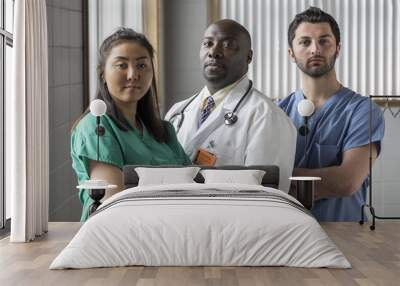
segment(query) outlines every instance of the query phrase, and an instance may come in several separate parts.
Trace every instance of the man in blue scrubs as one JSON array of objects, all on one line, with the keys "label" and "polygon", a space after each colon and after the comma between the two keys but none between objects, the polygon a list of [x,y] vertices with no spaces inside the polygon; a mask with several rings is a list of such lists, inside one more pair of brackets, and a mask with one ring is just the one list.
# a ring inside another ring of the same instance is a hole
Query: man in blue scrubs
[{"label": "man in blue scrubs", "polygon": [[[318,176],[323,179],[316,184],[315,201],[312,212],[319,221],[359,221],[361,217],[361,206],[365,202],[368,184],[369,160],[369,99],[343,86],[337,79],[334,65],[340,51],[340,31],[337,23],[332,16],[315,7],[311,7],[305,11],[297,15],[290,25],[288,32],[289,54],[300,70],[302,89],[298,90],[279,102],[280,106],[292,120],[298,130],[303,124],[305,119],[297,112],[298,103],[305,98],[311,100],[315,106],[315,111],[309,118],[308,125],[307,144],[304,136],[298,135],[297,140],[294,176]],[[384,132],[384,119],[379,107],[373,104],[372,113],[372,159],[375,160],[379,153]]]}]

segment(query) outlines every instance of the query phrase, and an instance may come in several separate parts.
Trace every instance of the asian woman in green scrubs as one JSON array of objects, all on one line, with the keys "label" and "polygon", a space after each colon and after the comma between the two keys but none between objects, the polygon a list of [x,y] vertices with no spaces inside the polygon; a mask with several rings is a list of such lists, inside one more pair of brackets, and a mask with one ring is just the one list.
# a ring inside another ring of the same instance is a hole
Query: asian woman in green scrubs
[{"label": "asian woman in green scrubs", "polygon": [[[97,98],[102,99],[107,104],[107,113],[101,119],[101,124],[105,129],[105,133],[100,140],[100,147],[99,160],[97,160],[97,151],[96,118],[87,111],[73,128],[71,138],[71,149],[72,165],[80,184],[87,179],[103,179],[119,187],[113,190],[106,190],[106,198],[122,190],[123,182],[122,167],[129,164],[158,165],[172,164],[183,165],[191,164],[190,160],[177,140],[174,128],[168,122],[161,120],[159,110],[153,60],[154,52],[153,48],[144,35],[127,28],[121,28],[103,41],[100,49],[97,70],[98,85]],[[83,206],[81,221],[85,221],[88,217],[88,209],[92,202],[86,190],[81,190],[78,195]]]}]

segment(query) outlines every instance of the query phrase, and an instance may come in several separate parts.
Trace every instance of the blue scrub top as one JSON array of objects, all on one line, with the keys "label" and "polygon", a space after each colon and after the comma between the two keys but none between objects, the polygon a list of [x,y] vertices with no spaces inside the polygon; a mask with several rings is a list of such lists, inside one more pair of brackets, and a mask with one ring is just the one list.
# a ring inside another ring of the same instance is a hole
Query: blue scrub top
[{"label": "blue scrub top", "polygon": [[[297,136],[297,140],[295,164],[295,168],[321,168],[340,165],[342,161],[342,153],[353,148],[364,146],[369,144],[369,111],[370,105],[368,97],[364,97],[347,88],[343,87],[333,95],[318,109],[310,116],[308,124],[310,132],[307,136],[307,146],[305,146],[305,136]],[[359,191],[348,197],[321,199],[315,202],[312,212],[319,221],[359,221],[361,218],[361,207],[366,200],[368,184],[368,176],[364,181]],[[298,113],[297,108],[299,102],[305,98],[303,92],[299,90],[291,94],[284,99],[278,102],[279,105],[292,120],[297,130],[304,122],[304,118]],[[384,135],[384,120],[383,115],[379,107],[373,103],[372,106],[372,130],[371,135],[372,141],[376,144],[379,155],[381,145],[381,141]],[[304,156],[306,149],[308,153],[308,157]]]}]

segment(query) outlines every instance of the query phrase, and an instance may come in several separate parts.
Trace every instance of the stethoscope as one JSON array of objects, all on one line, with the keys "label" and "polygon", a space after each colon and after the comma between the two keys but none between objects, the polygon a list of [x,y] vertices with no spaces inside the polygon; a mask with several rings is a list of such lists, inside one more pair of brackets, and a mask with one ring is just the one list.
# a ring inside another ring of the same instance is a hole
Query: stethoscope
[{"label": "stethoscope", "polygon": [[[225,125],[230,126],[236,123],[238,119],[237,112],[238,109],[244,100],[250,92],[251,91],[253,86],[253,82],[249,79],[249,85],[246,91],[242,97],[240,99],[233,110],[226,113],[225,113],[224,117],[224,121]],[[176,133],[178,133],[180,129],[183,124],[185,118],[184,113],[185,111],[188,107],[197,97],[200,93],[200,92],[196,94],[184,105],[184,106],[180,111],[180,112],[173,114],[169,120],[171,123],[175,117],[181,116],[180,117],[176,129]]]}]

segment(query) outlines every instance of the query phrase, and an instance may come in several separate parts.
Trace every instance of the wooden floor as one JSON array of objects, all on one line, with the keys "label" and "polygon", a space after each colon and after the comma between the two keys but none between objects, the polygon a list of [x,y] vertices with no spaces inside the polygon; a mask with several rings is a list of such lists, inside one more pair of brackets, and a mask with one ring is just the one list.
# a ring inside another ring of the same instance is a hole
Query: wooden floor
[{"label": "wooden floor", "polygon": [[142,286],[163,285],[171,286],[186,285],[253,285],[257,286],[266,285],[366,285],[380,285],[385,286],[400,285],[400,222],[378,221],[376,231],[370,231],[368,225],[361,226],[356,223],[336,223],[322,224],[325,230],[343,252],[352,264],[353,268],[348,270],[330,269],[314,269],[279,267],[132,267],[77,270],[48,270],[49,265],[55,257],[66,245],[80,227],[80,223],[50,223],[48,234],[32,243],[22,244],[10,244],[7,237],[0,241],[0,286],[35,285],[66,285],[70,286],[81,285],[138,285]]}]

